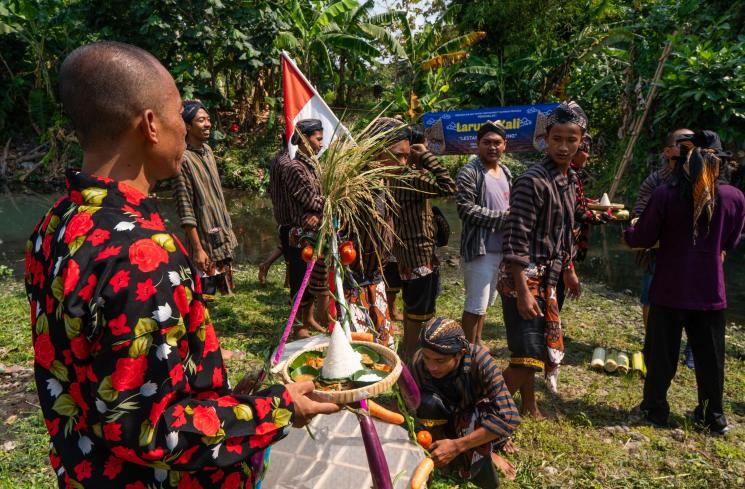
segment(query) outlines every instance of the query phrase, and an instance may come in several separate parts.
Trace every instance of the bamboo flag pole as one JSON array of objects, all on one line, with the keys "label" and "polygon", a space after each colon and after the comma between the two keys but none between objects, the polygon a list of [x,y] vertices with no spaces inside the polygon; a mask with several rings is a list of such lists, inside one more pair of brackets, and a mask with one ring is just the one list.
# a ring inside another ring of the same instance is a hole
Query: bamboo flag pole
[{"label": "bamboo flag pole", "polygon": [[[664,66],[671,51],[672,45],[672,38],[665,47],[659,60],[657,68],[652,80],[651,87],[646,100],[644,110],[633,126],[631,137],[615,175],[609,192],[608,193],[610,200],[612,201],[622,177],[633,155],[633,150],[640,134],[641,128],[645,121],[657,89],[658,83],[661,78],[664,68]],[[677,34],[677,30],[672,36],[673,40]]]}]

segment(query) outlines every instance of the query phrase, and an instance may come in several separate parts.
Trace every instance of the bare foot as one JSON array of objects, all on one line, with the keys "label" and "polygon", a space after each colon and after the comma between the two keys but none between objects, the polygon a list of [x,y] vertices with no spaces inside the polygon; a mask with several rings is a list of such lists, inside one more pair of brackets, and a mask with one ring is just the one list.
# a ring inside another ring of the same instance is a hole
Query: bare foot
[{"label": "bare foot", "polygon": [[514,481],[516,477],[516,470],[513,464],[508,460],[494,453],[491,453],[492,462],[504,475],[508,480]]},{"label": "bare foot", "polygon": [[401,312],[397,311],[392,311],[390,314],[390,318],[392,321],[396,321],[400,322],[403,321],[403,316]]},{"label": "bare foot", "polygon": [[542,421],[547,419],[540,410],[536,407],[530,408],[526,408],[524,407],[520,409],[521,416],[528,416],[533,418],[538,421]]},{"label": "bare foot", "polygon": [[267,277],[270,266],[271,265],[265,262],[262,262],[259,266],[258,275],[259,284],[264,285],[266,284],[266,277]]},{"label": "bare foot", "polygon": [[508,454],[515,454],[519,452],[519,450],[513,443],[511,439],[508,439],[507,441],[501,448],[502,451]]},{"label": "bare foot", "polygon": [[300,339],[307,338],[311,336],[309,332],[305,327],[300,327],[302,328],[298,328],[295,332],[294,335],[296,339]]},{"label": "bare foot", "polygon": [[221,348],[221,354],[223,358],[223,361],[227,361],[233,359],[241,360],[245,358],[245,353],[240,351],[235,351]]},{"label": "bare foot", "polygon": [[304,326],[318,332],[323,332],[324,334],[327,330],[317,322],[318,321],[312,320],[305,325]]}]

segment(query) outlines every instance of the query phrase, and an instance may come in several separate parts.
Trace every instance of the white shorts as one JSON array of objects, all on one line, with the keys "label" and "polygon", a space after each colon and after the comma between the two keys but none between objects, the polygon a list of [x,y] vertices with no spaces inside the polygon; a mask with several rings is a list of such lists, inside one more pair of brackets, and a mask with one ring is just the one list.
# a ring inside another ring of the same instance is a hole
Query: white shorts
[{"label": "white shorts", "polygon": [[464,308],[465,312],[478,315],[485,315],[487,307],[494,304],[498,294],[497,289],[497,285],[500,265],[502,260],[502,253],[487,253],[487,254],[479,256],[468,262],[463,262],[464,276],[464,282],[466,291],[466,295]]}]

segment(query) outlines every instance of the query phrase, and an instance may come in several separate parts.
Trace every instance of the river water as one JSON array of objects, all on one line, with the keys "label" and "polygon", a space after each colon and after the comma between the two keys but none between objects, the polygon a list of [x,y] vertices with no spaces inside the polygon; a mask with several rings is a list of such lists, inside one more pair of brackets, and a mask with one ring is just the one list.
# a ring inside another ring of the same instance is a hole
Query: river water
[{"label": "river water", "polygon": [[[602,282],[614,290],[625,291],[638,295],[641,287],[642,270],[635,264],[635,253],[624,248],[620,241],[621,226],[616,223],[603,226],[593,226],[590,247],[587,260],[578,266],[578,275]],[[60,194],[16,193],[0,193],[0,264],[11,267],[19,278],[23,272],[23,251],[26,241],[39,219],[56,200]],[[226,198],[239,245],[235,255],[239,262],[258,263],[273,250],[277,243],[274,221],[270,202],[267,198],[239,191],[226,191]],[[729,307],[728,318],[741,323],[745,321],[745,247],[741,246],[728,255],[725,267]],[[435,203],[441,208],[451,226],[450,246],[440,251],[451,256],[458,256],[460,228],[454,201],[450,200],[439,200]],[[169,229],[180,234],[174,201],[168,194],[158,195],[161,213]]]}]

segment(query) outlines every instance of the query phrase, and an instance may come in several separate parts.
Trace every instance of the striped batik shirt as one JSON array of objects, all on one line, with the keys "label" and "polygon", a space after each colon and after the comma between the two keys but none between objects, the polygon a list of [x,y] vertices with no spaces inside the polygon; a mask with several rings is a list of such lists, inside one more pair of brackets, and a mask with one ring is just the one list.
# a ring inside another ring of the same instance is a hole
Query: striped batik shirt
[{"label": "striped batik shirt", "polygon": [[636,217],[641,216],[649,201],[653,192],[659,187],[672,181],[673,171],[667,163],[664,166],[654,171],[644,180],[639,189],[634,207],[634,213]]},{"label": "striped batik shirt", "polygon": [[418,267],[432,265],[435,254],[435,237],[434,218],[429,198],[452,196],[455,191],[455,183],[447,171],[432,153],[426,152],[420,157],[423,171],[407,167],[401,177],[391,180],[391,191],[397,207],[393,220],[396,235],[398,238],[394,244],[393,253],[397,260],[400,268],[404,270],[412,270]]},{"label": "striped batik shirt", "polygon": [[282,177],[283,189],[287,196],[289,218],[293,226],[303,226],[303,216],[315,214],[319,215],[323,213],[324,199],[322,193],[319,173],[314,162],[298,150],[294,159],[287,165],[283,167]]},{"label": "striped batik shirt", "polygon": [[[470,262],[475,258],[486,254],[486,241],[490,234],[502,228],[508,214],[508,210],[488,209],[486,201],[486,187],[485,178],[487,171],[479,157],[475,157],[458,172],[456,179],[457,190],[456,200],[458,215],[462,221],[461,244],[461,256],[465,262]],[[503,165],[498,165],[511,186],[512,176],[509,170]]]},{"label": "striped batik shirt", "polygon": [[455,377],[447,376],[447,382],[432,377],[426,369],[420,349],[414,356],[412,374],[423,393],[433,393],[439,395],[449,406],[456,416],[470,416],[478,408],[477,424],[497,436],[493,443],[500,444],[507,440],[519,425],[521,421],[517,408],[503,378],[501,370],[486,348],[479,345],[471,345],[471,350],[464,355]]},{"label": "striped batik shirt", "polygon": [[292,162],[287,151],[283,150],[274,157],[269,167],[269,190],[273,208],[273,215],[278,226],[289,226],[293,225],[292,207],[291,198],[289,194],[285,189],[284,175]]},{"label": "striped batik shirt", "polygon": [[[231,258],[238,243],[232,228],[232,223],[226,205],[214,156],[210,147],[205,143],[201,149],[188,147],[183,156],[180,175],[175,181],[175,191],[177,206],[182,226],[192,226],[196,228],[202,246],[212,262]],[[187,238],[186,243],[190,253],[193,252],[191,242]]]},{"label": "striped batik shirt", "polygon": [[575,173],[570,168],[567,175],[563,175],[552,160],[546,158],[541,162],[533,165],[513,183],[510,195],[510,213],[504,225],[503,249],[505,262],[511,263],[524,267],[534,264],[547,267],[546,286],[555,286],[565,265],[569,265],[573,252],[573,243],[572,230],[574,226],[574,211],[576,200],[576,189],[574,183]]}]

